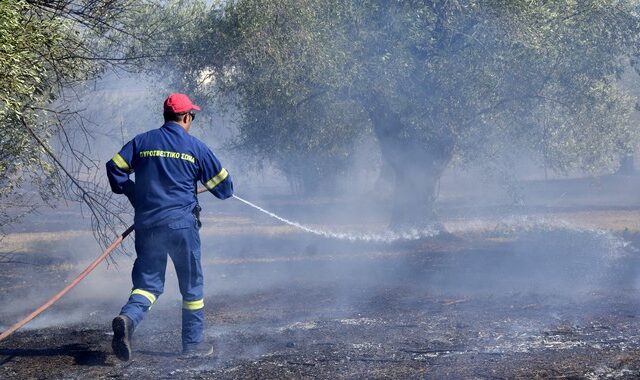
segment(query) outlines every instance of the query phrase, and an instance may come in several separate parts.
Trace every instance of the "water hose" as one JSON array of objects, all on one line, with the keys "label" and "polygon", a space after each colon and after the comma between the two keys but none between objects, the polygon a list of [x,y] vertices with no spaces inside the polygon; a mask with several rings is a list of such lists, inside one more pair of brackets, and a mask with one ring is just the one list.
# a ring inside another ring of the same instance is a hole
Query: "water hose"
[{"label": "water hose", "polygon": [[68,285],[42,305],[35,310],[30,314],[10,327],[0,335],[0,342],[12,334],[17,330],[32,320],[51,306],[69,292],[69,291],[76,286],[104,260],[113,250],[117,248],[126,237],[134,230],[134,226],[132,225],[120,235],[86,268],[72,281]]},{"label": "water hose", "polygon": [[[119,246],[126,237],[134,231],[134,226],[132,225],[120,235],[97,257],[74,279],[65,287],[46,302],[31,313],[10,327],[0,335],[0,341],[4,340],[50,307],[76,286],[88,275]],[[208,190],[204,188],[199,188],[197,193],[201,193]]]},{"label": "water hose", "polygon": [[[384,242],[389,243],[398,240],[413,240],[437,235],[439,231],[433,228],[415,229],[400,233],[396,232],[389,232],[382,234],[350,233],[340,232],[334,232],[316,229],[283,218],[250,202],[233,194],[234,198],[243,203],[278,220],[301,230],[317,235],[329,238],[352,241],[379,242]],[[128,228],[120,235],[74,279],[64,288],[46,302],[31,313],[5,331],[0,336],[0,341],[2,341],[43,312],[59,300],[76,286],[116,249],[129,234],[135,229],[133,225]],[[197,194],[207,191],[206,187],[197,189]]]}]

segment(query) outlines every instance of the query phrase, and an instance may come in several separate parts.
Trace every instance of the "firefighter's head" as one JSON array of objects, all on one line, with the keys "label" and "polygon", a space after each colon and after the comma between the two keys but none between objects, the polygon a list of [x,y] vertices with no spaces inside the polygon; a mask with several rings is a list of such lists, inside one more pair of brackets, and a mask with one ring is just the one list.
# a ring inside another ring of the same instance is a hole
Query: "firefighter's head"
[{"label": "firefighter's head", "polygon": [[165,122],[172,121],[179,124],[188,132],[195,117],[195,111],[199,111],[202,109],[191,102],[187,95],[179,93],[173,93],[167,97],[164,103],[164,109],[163,113]]}]

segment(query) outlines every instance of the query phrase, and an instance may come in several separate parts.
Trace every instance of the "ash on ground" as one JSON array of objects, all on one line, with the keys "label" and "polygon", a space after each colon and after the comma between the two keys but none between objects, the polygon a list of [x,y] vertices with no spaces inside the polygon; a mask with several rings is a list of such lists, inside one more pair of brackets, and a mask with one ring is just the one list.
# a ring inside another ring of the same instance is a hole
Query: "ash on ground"
[{"label": "ash on ground", "polygon": [[[207,284],[207,336],[217,349],[212,357],[187,360],[180,357],[180,301],[169,288],[135,333],[133,360],[124,364],[112,356],[110,322],[127,295],[116,297],[103,288],[106,294],[65,299],[28,328],[0,343],[0,378],[402,378],[640,378],[640,308],[638,275],[640,256],[631,236],[621,237],[603,231],[534,224],[529,228],[504,228],[391,244],[333,242],[305,235],[271,233],[263,236],[214,237],[203,233],[203,247],[216,246],[214,254],[203,252]],[[0,265],[0,275],[3,328],[21,317],[24,309],[8,307],[36,281],[48,284],[48,292],[60,287],[77,268],[61,259],[32,254],[18,262]],[[124,267],[117,278],[125,282],[129,268]],[[19,300],[24,305],[38,304],[33,300]]]}]

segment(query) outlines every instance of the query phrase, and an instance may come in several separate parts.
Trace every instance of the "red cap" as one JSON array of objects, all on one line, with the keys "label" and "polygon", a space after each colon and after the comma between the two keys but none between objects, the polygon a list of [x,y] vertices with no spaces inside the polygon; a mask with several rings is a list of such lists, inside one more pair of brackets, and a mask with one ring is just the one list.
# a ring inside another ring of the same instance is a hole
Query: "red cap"
[{"label": "red cap", "polygon": [[173,93],[167,97],[164,103],[164,111],[168,111],[179,114],[188,112],[194,110],[200,111],[202,109],[191,102],[187,95],[180,93]]}]

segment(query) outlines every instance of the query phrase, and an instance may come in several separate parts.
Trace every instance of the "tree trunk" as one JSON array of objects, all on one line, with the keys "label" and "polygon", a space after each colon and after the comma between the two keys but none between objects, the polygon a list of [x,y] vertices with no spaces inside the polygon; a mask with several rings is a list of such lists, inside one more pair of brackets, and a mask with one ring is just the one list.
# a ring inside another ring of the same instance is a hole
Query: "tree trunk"
[{"label": "tree trunk", "polygon": [[394,181],[394,189],[391,222],[392,226],[399,228],[404,227],[422,227],[438,221],[434,209],[436,198],[436,190],[439,179],[451,159],[453,147],[453,139],[447,134],[428,140],[419,138],[416,133],[407,128],[402,128],[402,122],[400,117],[379,94],[369,94],[366,98],[364,105],[371,119],[374,132],[379,142],[383,159],[387,167],[391,168],[393,173],[382,173],[383,180]]}]

